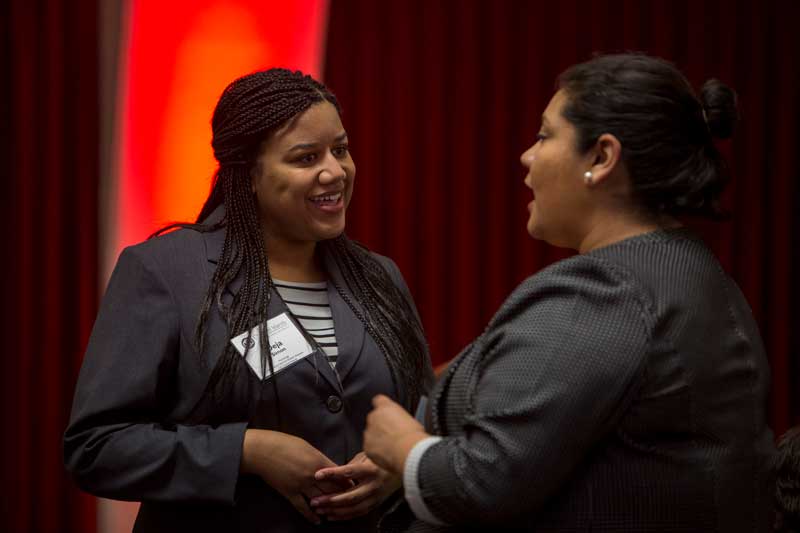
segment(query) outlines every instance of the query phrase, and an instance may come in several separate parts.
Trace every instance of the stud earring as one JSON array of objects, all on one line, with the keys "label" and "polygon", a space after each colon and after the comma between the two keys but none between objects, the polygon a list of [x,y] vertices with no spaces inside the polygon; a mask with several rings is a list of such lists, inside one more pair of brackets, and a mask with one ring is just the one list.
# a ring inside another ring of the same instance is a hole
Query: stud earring
[{"label": "stud earring", "polygon": [[593,175],[591,171],[588,171],[584,173],[584,180],[587,185],[589,185],[591,184],[593,179]]}]

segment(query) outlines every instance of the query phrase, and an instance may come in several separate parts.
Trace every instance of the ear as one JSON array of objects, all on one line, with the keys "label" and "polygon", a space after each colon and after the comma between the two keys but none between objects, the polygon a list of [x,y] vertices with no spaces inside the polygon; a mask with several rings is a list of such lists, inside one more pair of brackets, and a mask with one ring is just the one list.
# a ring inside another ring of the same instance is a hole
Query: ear
[{"label": "ear", "polygon": [[603,134],[598,139],[591,151],[592,155],[591,167],[590,169],[593,178],[592,183],[597,184],[602,182],[608,178],[621,162],[621,144],[617,138],[611,134]]}]

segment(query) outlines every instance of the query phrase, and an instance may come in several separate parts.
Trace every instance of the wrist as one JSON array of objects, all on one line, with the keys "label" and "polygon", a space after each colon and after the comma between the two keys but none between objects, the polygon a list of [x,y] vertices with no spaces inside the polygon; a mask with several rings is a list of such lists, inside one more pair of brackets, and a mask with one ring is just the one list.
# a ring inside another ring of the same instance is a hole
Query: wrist
[{"label": "wrist", "polygon": [[273,455],[271,448],[275,445],[277,432],[267,430],[251,429],[246,429],[244,435],[242,455],[240,467],[241,472],[247,474],[258,474],[257,464],[262,464],[265,460],[269,460]]},{"label": "wrist", "polygon": [[252,467],[253,463],[253,458],[256,453],[257,439],[256,430],[250,429],[246,429],[244,435],[240,467],[240,473],[249,474],[253,473]]},{"label": "wrist", "polygon": [[410,452],[415,445],[422,440],[430,436],[425,431],[420,430],[405,435],[398,439],[394,448],[394,453],[392,463],[392,473],[401,478],[405,468],[406,460]]},{"label": "wrist", "polygon": [[390,494],[401,488],[403,484],[403,479],[402,474],[395,474],[389,473],[389,478],[387,484],[391,490],[388,491]]}]

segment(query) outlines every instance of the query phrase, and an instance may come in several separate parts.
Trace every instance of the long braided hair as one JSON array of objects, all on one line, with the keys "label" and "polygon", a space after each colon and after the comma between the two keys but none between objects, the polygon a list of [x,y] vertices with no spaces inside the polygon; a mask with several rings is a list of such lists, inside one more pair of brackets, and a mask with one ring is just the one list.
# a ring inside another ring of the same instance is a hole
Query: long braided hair
[{"label": "long braided hair", "polygon": [[[316,103],[328,101],[341,113],[337,99],[326,87],[309,76],[283,69],[271,69],[250,74],[233,81],[223,92],[214,111],[212,121],[212,146],[219,165],[210,193],[195,223],[180,225],[204,232],[226,230],[223,249],[200,312],[195,334],[195,342],[202,359],[209,313],[215,304],[227,324],[229,338],[259,326],[262,368],[269,368],[276,399],[278,386],[271,359],[267,354],[269,344],[264,327],[273,286],[256,200],[251,188],[251,178],[256,168],[259,149],[269,134]],[[317,253],[329,254],[335,260],[349,291],[338,285],[336,289],[380,348],[390,369],[395,386],[406,390],[407,408],[413,408],[420,397],[425,380],[427,354],[421,325],[405,296],[396,286],[384,268],[367,249],[343,235],[317,244]],[[211,373],[205,394],[220,402],[224,399],[233,383],[243,359],[230,343],[226,343],[223,353]],[[228,307],[223,303],[222,296],[226,287],[240,275],[244,281]],[[216,224],[203,223],[216,208],[225,204],[225,217]],[[280,421],[279,399],[276,405]]]}]

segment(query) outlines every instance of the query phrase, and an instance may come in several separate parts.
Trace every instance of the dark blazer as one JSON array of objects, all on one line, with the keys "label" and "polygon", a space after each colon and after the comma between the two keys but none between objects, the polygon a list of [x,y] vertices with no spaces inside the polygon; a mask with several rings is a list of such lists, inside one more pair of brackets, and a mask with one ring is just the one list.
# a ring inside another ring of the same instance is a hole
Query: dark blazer
[{"label": "dark blazer", "polygon": [[[362,436],[372,396],[382,393],[404,402],[406,391],[396,389],[383,354],[332,284],[328,286],[339,352],[336,377],[323,354],[312,355],[276,375],[283,428],[278,428],[273,380],[261,381],[242,358],[238,363],[238,374],[230,396],[220,405],[209,399],[201,401],[212,368],[230,337],[225,324],[215,305],[211,309],[204,353],[198,354],[193,341],[200,308],[222,250],[225,229],[210,233],[182,229],[125,249],[112,275],[90,339],[76,389],[71,419],[64,438],[65,464],[81,488],[96,495],[115,499],[143,501],[134,531],[215,531],[308,531],[321,529],[308,523],[283,497],[256,477],[238,474],[245,428],[278,429],[303,438],[339,465],[347,462],[362,449]],[[342,525],[323,525],[323,529],[372,530],[377,513]],[[399,288],[411,299],[400,272],[391,260],[377,256]],[[325,257],[325,265],[331,281],[348,290],[334,260]],[[268,310],[270,318],[288,310],[275,291]],[[223,300],[229,305],[242,280],[235,280]],[[224,217],[224,207],[210,215],[208,224]],[[208,423],[194,424],[187,417],[198,415]]]},{"label": "dark blazer", "polygon": [[[543,532],[768,532],[771,523],[769,467],[774,449],[773,438],[765,420],[769,378],[767,361],[757,327],[744,297],[704,244],[684,229],[649,233],[557,263],[528,279],[511,294],[481,336],[454,361],[430,395],[427,431],[445,437],[423,454],[418,472],[422,498],[435,517],[458,530],[474,528],[489,531],[515,528]],[[448,528],[430,525],[415,518],[403,504],[381,523],[384,531],[442,531]]]}]

